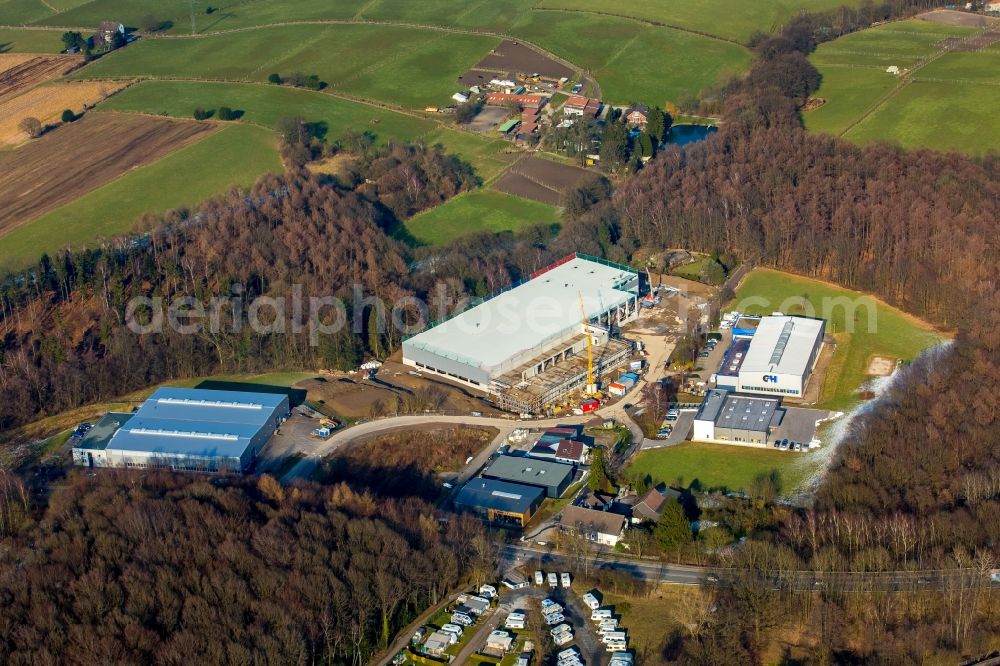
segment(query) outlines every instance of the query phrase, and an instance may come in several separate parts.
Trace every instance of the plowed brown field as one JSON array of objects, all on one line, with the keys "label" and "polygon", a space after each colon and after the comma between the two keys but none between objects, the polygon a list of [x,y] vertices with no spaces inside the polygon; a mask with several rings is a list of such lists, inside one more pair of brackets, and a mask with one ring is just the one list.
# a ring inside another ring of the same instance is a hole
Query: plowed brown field
[{"label": "plowed brown field", "polygon": [[24,118],[31,117],[37,118],[44,125],[60,122],[62,111],[69,109],[78,114],[84,111],[85,106],[92,106],[125,86],[123,82],[72,82],[38,86],[6,101],[0,101],[0,144],[17,145],[30,138],[17,127]]},{"label": "plowed brown field", "polygon": [[76,122],[61,127],[15,150],[0,153],[0,235],[44,213],[63,205],[135,168],[155,161],[169,153],[204,137],[217,129],[214,124],[163,119],[133,115],[93,112]]},{"label": "plowed brown field", "polygon": [[0,59],[0,103],[19,95],[26,90],[41,83],[57,78],[82,65],[83,61],[82,56],[38,56],[25,59],[24,54],[1,54]]}]

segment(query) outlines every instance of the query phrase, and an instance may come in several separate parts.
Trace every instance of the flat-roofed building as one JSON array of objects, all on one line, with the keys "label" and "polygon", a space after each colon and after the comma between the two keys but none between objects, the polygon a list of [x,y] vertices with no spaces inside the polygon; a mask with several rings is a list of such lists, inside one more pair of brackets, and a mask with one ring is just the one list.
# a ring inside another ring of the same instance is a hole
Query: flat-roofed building
[{"label": "flat-roofed building", "polygon": [[766,446],[770,436],[780,425],[786,411],[780,407],[780,399],[765,397],[734,394],[724,389],[711,389],[706,394],[694,418],[692,440],[700,441],[760,446]]},{"label": "flat-roofed building", "polygon": [[[742,393],[766,394],[787,397],[801,397],[818,359],[825,335],[825,320],[791,316],[766,316],[761,318],[742,357],[724,360],[727,365],[720,369],[720,374],[731,377],[735,369],[736,378],[735,389]],[[734,361],[738,361],[735,368],[731,367]]]},{"label": "flat-roofed building", "polygon": [[633,350],[632,343],[615,335],[616,328],[638,317],[639,274],[629,267],[575,253],[533,274],[529,279],[489,297],[481,303],[403,341],[403,363],[433,373],[492,395],[499,407],[515,412],[540,413],[547,404],[586,384],[587,378],[587,341],[589,336],[594,347],[594,367],[598,378],[627,362]]},{"label": "flat-roofed building", "polygon": [[574,474],[574,466],[531,457],[500,455],[483,472],[483,477],[536,487],[543,489],[547,497],[554,498],[560,497],[571,484]]},{"label": "flat-roofed building", "polygon": [[162,387],[156,390],[134,414],[108,414],[109,423],[99,422],[93,437],[86,437],[72,450],[75,464],[91,467],[152,468],[214,473],[246,471],[279,425],[289,414],[289,398],[281,394]]},{"label": "flat-roofed building", "polygon": [[506,525],[525,526],[543,501],[546,491],[539,487],[486,478],[474,478],[465,484],[456,497],[454,503],[456,507],[470,510],[493,522]]}]

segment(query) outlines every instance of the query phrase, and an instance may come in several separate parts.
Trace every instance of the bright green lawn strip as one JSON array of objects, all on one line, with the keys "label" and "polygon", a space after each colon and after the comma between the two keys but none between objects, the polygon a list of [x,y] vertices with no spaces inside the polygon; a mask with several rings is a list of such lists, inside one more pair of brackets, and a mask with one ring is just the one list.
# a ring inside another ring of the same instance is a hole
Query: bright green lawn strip
[{"label": "bright green lawn strip", "polygon": [[686,489],[696,482],[703,489],[724,488],[731,491],[746,490],[755,477],[777,470],[781,480],[780,492],[784,495],[792,493],[802,482],[816,464],[808,452],[795,452],[731,445],[685,442],[677,445],[640,453],[628,468],[626,475],[650,475],[654,481]]},{"label": "bright green lawn strip", "polygon": [[0,28],[0,53],[11,52],[38,53],[58,53],[64,48],[61,39],[62,32],[50,30],[28,29],[18,29]]},{"label": "bright green lawn strip", "polygon": [[128,232],[139,217],[146,213],[162,213],[174,208],[195,204],[234,185],[249,186],[263,173],[282,170],[276,151],[275,138],[271,132],[253,126],[230,126],[200,141],[185,147],[151,164],[132,171],[76,200],[14,230],[0,239],[0,269],[22,268],[36,261],[42,252],[52,253],[66,246],[81,247],[100,237]]},{"label": "bright green lawn strip", "polygon": [[[942,340],[942,336],[917,320],[864,294],[806,278],[768,269],[756,269],[747,276],[737,290],[735,299],[729,308],[752,314],[768,314],[779,311],[792,315],[817,316],[827,320],[827,334],[836,337],[837,346],[825,376],[819,407],[842,410],[857,402],[857,390],[868,378],[865,373],[870,359],[874,354],[911,361],[922,351]],[[854,311],[848,316],[848,305]],[[846,331],[848,323],[854,332]],[[870,311],[874,316],[870,325]]]},{"label": "bright green lawn strip", "polygon": [[431,245],[443,244],[467,234],[484,231],[494,232],[509,231],[533,224],[555,224],[559,221],[558,209],[553,206],[503,193],[490,190],[476,190],[455,197],[443,204],[417,215],[406,223],[406,229],[418,242]]},{"label": "bright green lawn strip", "polygon": [[1000,86],[972,83],[947,83],[916,80],[908,84],[884,105],[849,132],[846,137],[861,144],[879,140],[895,142],[907,148],[926,147],[938,150],[955,150],[971,154],[985,154],[988,150],[1000,151],[1000,123],[996,122],[996,109],[1000,107]]}]

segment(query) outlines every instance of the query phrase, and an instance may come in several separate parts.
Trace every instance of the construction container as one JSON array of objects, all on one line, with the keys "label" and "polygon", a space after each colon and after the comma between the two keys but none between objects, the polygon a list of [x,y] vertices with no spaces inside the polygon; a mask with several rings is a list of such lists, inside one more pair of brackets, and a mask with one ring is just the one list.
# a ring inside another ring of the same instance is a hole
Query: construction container
[{"label": "construction container", "polygon": [[627,391],[627,387],[621,384],[613,382],[608,385],[607,388],[608,393],[615,396],[620,396],[624,395]]},{"label": "construction container", "polygon": [[631,371],[637,371],[641,370],[645,362],[641,360],[637,360],[630,362],[629,366]]},{"label": "construction container", "polygon": [[619,379],[619,384],[624,379],[630,379],[634,381],[634,382],[639,380],[639,374],[632,372],[626,372],[628,373],[623,373]]},{"label": "construction container", "polygon": [[599,401],[591,399],[593,400],[587,400],[582,402],[580,408],[583,413],[588,413],[596,411],[599,407]]}]

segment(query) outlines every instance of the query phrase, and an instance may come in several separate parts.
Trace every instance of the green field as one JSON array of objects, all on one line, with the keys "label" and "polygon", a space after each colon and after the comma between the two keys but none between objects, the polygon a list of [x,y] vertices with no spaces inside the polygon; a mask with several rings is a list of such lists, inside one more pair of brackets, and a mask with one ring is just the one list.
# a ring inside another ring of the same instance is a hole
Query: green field
[{"label": "green field", "polygon": [[822,11],[835,9],[844,4],[860,4],[852,1],[836,0],[753,0],[735,5],[724,0],[703,0],[688,3],[657,0],[635,0],[631,2],[612,5],[602,0],[542,0],[538,6],[542,8],[612,13],[662,23],[737,41],[745,42],[754,31],[773,32],[785,21],[800,11]]},{"label": "green field", "polygon": [[19,25],[32,23],[51,16],[52,12],[39,0],[1,0],[0,5],[0,23],[7,25]]},{"label": "green field", "polygon": [[536,224],[555,224],[559,221],[558,209],[553,206],[503,193],[490,190],[479,190],[457,196],[442,205],[417,215],[406,223],[406,228],[416,241],[423,244],[443,244],[467,234],[482,231],[497,232],[515,230],[521,227]]},{"label": "green field", "polygon": [[[958,51],[946,48],[943,40],[969,38],[977,34],[977,29],[941,25],[914,19],[892,23],[848,35],[820,46],[810,58],[822,75],[822,83],[815,96],[824,100],[823,106],[804,114],[805,125],[812,130],[844,135],[855,142],[890,141],[907,148],[926,147],[941,150],[958,150],[973,154],[1000,149],[1000,127],[992,117],[1000,92],[1000,50]],[[886,73],[891,64],[903,70],[901,77]]]},{"label": "green field", "polygon": [[826,334],[835,338],[836,348],[823,381],[819,408],[842,410],[857,402],[857,390],[869,378],[865,375],[870,358],[876,355],[911,361],[919,352],[942,340],[943,336],[918,320],[867,295],[818,281],[768,269],[755,269],[742,282],[736,292],[736,297],[729,308],[750,314],[769,314],[777,310],[790,315],[817,316],[827,320]]},{"label": "green field", "polygon": [[722,488],[732,491],[746,490],[755,477],[777,470],[780,476],[780,494],[791,494],[814,470],[818,464],[817,459],[808,452],[777,451],[772,449],[719,444],[685,442],[677,445],[643,452],[638,455],[626,470],[626,475],[650,475],[656,483],[665,483],[673,487],[688,488],[693,484],[703,490]]},{"label": "green field", "polygon": [[81,72],[78,77],[96,78],[145,76],[167,78],[199,78],[264,82],[271,73],[287,74],[296,71],[318,75],[333,90],[411,108],[445,104],[456,89],[455,79],[499,43],[499,38],[451,33],[433,30],[394,26],[353,24],[349,25],[303,25],[262,28],[207,37],[144,40],[103,58]]},{"label": "green field", "polygon": [[27,29],[0,28],[0,53],[13,52],[40,53],[58,53],[64,48],[61,38],[62,32],[51,30]]},{"label": "green field", "polygon": [[162,213],[174,208],[193,205],[234,185],[249,186],[263,173],[282,170],[273,133],[254,127],[234,125],[179,150],[151,164],[128,173],[72,202],[12,231],[0,238],[0,268],[5,270],[22,268],[36,261],[42,252],[53,252],[65,246],[81,246],[99,237],[128,232],[143,213]]},{"label": "green field", "polygon": [[[598,80],[604,101],[624,104],[638,100],[661,105],[667,101],[690,95],[719,80],[742,71],[749,65],[750,55],[743,47],[680,31],[649,26],[632,20],[562,12],[532,12],[526,15],[510,30],[513,34],[538,43],[563,58],[583,68]],[[662,66],[647,65],[662,59]],[[600,23],[596,31],[595,21]]]},{"label": "green field", "polygon": [[327,122],[329,138],[336,138],[348,130],[374,132],[378,140],[412,140],[438,127],[433,121],[366,104],[303,89],[265,84],[175,81],[147,81],[131,87],[108,99],[101,105],[101,109],[138,112],[189,118],[196,107],[214,110],[223,105],[244,112],[240,120],[270,128],[283,116],[296,115],[310,122]]},{"label": "green field", "polygon": [[110,98],[100,106],[105,110],[128,111],[189,118],[195,107],[214,110],[223,105],[244,112],[239,121],[272,128],[282,116],[295,114],[312,123],[326,122],[328,139],[335,140],[349,130],[374,132],[378,144],[393,140],[408,142],[423,140],[429,145],[442,144],[449,153],[457,155],[473,165],[481,179],[487,180],[498,174],[517,155],[504,155],[503,151],[511,146],[508,142],[444,127],[431,118],[407,114],[318,92],[268,84],[174,81],[147,81],[131,87]]}]

